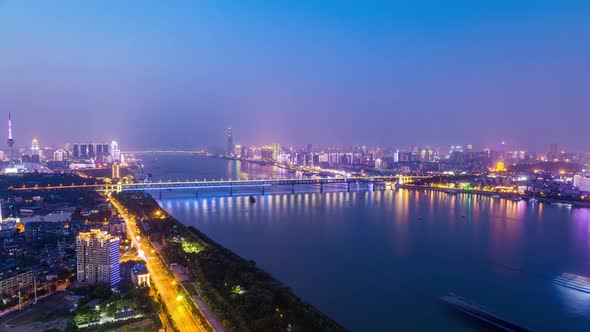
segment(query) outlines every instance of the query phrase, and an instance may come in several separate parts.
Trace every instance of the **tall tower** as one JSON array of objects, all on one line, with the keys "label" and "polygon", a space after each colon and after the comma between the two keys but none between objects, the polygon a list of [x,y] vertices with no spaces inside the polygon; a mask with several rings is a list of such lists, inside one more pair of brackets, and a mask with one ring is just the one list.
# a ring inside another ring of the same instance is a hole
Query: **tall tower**
[{"label": "tall tower", "polygon": [[8,145],[9,163],[12,168],[13,162],[13,147],[15,142],[12,136],[11,119],[11,114],[9,111],[8,124],[8,142],[7,140]]},{"label": "tall tower", "polygon": [[232,128],[228,128],[227,133],[227,154],[229,155],[233,155],[234,153],[234,148],[233,139]]}]

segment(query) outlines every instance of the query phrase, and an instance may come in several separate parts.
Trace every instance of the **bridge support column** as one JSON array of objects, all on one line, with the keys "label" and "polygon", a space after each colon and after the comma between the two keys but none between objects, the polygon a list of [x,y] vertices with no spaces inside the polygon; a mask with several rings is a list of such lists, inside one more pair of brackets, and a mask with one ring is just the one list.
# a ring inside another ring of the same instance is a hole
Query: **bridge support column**
[{"label": "bridge support column", "polygon": [[375,192],[376,191],[377,183],[375,182],[373,182],[373,186],[372,191]]},{"label": "bridge support column", "polygon": [[295,184],[293,183],[290,185],[292,186],[291,191],[292,194],[296,193],[295,192]]},{"label": "bridge support column", "polygon": [[266,187],[262,186],[262,192],[261,190],[262,195],[265,195],[265,188]]},{"label": "bridge support column", "polygon": [[347,182],[347,192],[350,192],[350,182]]},{"label": "bridge support column", "polygon": [[195,190],[195,198],[198,198],[199,194],[198,190]]},{"label": "bridge support column", "polygon": [[320,193],[323,193],[323,183],[320,183]]},{"label": "bridge support column", "polygon": [[229,196],[232,197],[233,195],[233,188],[234,187],[230,186]]},{"label": "bridge support column", "polygon": [[159,200],[162,200],[162,190],[159,190]]}]

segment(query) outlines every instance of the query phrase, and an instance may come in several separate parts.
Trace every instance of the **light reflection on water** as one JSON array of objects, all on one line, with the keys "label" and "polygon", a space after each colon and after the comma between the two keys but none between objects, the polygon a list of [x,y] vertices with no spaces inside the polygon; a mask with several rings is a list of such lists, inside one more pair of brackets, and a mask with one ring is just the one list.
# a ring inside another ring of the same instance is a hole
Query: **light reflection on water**
[{"label": "light reflection on water", "polygon": [[[330,285],[315,276],[318,270],[349,283],[347,287],[354,288],[366,276],[362,272],[354,278],[341,276],[350,274],[350,268],[382,273],[388,279],[372,276],[365,281],[377,282],[382,292],[413,299],[423,307],[396,308],[406,317],[414,317],[418,325],[427,329],[436,326],[419,320],[425,309],[438,325],[460,330],[466,326],[440,313],[431,303],[450,290],[485,304],[493,311],[540,330],[567,324],[574,330],[590,327],[587,296],[572,290],[564,290],[551,284],[551,278],[564,272],[573,272],[590,275],[587,264],[590,248],[590,215],[587,209],[568,209],[461,194],[449,195],[439,192],[400,191],[300,193],[258,196],[256,204],[250,204],[247,196],[162,200],[163,207],[185,222],[200,229],[209,236],[247,258],[256,260],[263,267],[290,285],[304,297],[353,330],[358,330],[372,314],[371,310],[366,311],[366,317],[357,321],[341,306],[355,302],[344,296],[333,302]],[[397,321],[385,315],[372,319],[377,330]],[[285,267],[287,262],[312,269],[316,272]],[[371,296],[366,299],[362,306],[372,307]],[[406,290],[400,290],[395,283],[405,285]],[[539,218],[539,210],[544,210],[544,218]]]},{"label": "light reflection on water", "polygon": [[441,192],[399,190],[343,192],[341,187],[334,193],[326,185],[322,195],[316,187],[304,188],[294,195],[277,193],[264,196],[256,195],[256,204],[250,204],[247,196],[193,198],[190,194],[166,193],[161,205],[185,223],[196,227],[215,240],[246,258],[256,260],[257,264],[293,288],[297,294],[309,301],[353,331],[378,330],[437,330],[468,331],[471,327],[447,315],[436,300],[451,291],[479,303],[501,316],[538,331],[574,331],[590,329],[590,299],[586,294],[554,285],[552,279],[566,272],[590,277],[590,209],[569,209],[541,203],[533,204],[466,194],[451,195]]}]

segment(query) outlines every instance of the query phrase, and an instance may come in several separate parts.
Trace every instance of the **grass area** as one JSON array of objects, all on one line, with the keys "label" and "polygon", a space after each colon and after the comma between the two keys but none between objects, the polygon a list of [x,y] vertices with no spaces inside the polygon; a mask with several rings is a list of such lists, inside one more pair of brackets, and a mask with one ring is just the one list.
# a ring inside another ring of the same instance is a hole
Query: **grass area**
[{"label": "grass area", "polygon": [[205,250],[205,245],[198,241],[183,240],[181,243],[181,246],[185,253],[192,253],[196,254],[204,250]]}]

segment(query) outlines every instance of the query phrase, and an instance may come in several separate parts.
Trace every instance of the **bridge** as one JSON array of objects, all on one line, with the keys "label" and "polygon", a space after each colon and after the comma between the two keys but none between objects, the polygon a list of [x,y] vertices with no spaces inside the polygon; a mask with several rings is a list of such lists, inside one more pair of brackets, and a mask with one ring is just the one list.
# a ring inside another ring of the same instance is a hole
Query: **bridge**
[{"label": "bridge", "polygon": [[272,186],[291,186],[291,192],[294,193],[296,185],[319,185],[321,193],[325,184],[347,184],[347,191],[350,191],[352,184],[359,184],[363,183],[370,184],[394,183],[403,184],[419,179],[430,178],[429,176],[416,176],[394,175],[393,176],[351,177],[309,178],[265,179],[251,179],[203,180],[171,181],[105,184],[93,184],[48,186],[18,187],[14,187],[8,188],[14,191],[38,191],[69,190],[92,190],[102,192],[143,191],[190,189],[193,190],[219,188],[227,188],[231,197],[234,189],[250,187],[259,188],[264,196],[265,188]]}]

